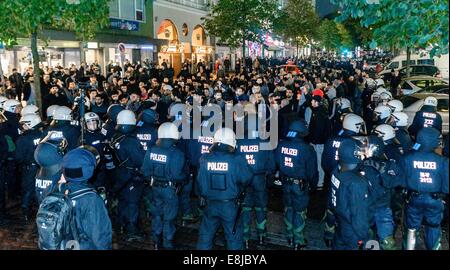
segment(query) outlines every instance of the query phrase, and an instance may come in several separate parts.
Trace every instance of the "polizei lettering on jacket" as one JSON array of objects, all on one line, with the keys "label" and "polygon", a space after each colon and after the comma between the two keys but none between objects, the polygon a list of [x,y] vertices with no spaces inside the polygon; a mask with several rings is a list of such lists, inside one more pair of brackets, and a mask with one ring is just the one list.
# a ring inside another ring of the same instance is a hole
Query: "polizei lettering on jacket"
[{"label": "polizei lettering on jacket", "polygon": [[437,167],[436,162],[417,161],[416,161],[414,161],[413,164],[414,168],[419,169],[423,169],[436,170]]},{"label": "polizei lettering on jacket", "polygon": [[240,152],[248,153],[251,152],[259,152],[259,146],[257,145],[244,145],[240,146]]},{"label": "polizei lettering on jacket", "polygon": [[165,155],[160,154],[150,153],[150,158],[151,160],[161,162],[166,163],[167,159],[167,156]]},{"label": "polizei lettering on jacket", "polygon": [[281,153],[286,155],[297,156],[298,154],[298,150],[294,148],[292,148],[282,147],[281,149]]},{"label": "polizei lettering on jacket", "polygon": [[52,183],[52,181],[50,180],[36,179],[35,186],[40,189],[45,189],[51,185]]},{"label": "polizei lettering on jacket", "polygon": [[209,144],[213,144],[213,139],[212,137],[200,136],[198,138],[198,142],[201,143]]},{"label": "polizei lettering on jacket", "polygon": [[209,162],[208,161],[207,166],[208,171],[228,171],[228,163],[224,162]]}]

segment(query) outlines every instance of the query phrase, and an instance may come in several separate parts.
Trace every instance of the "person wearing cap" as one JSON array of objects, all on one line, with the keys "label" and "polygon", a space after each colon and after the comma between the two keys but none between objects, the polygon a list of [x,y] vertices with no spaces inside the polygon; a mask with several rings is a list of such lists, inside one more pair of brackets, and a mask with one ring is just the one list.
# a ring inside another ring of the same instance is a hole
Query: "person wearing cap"
[{"label": "person wearing cap", "polygon": [[360,146],[356,140],[345,140],[339,149],[339,167],[333,170],[331,190],[329,198],[329,206],[335,214],[336,218],[336,231],[332,245],[332,249],[337,250],[354,250],[363,249],[366,243],[369,239],[369,222],[370,212],[369,183],[360,171],[359,167],[362,162],[362,153]]},{"label": "person wearing cap", "polygon": [[205,153],[200,159],[199,169],[196,182],[200,196],[205,203],[204,213],[202,217],[197,245],[197,250],[211,250],[213,246],[213,241],[220,224],[223,227],[228,250],[241,250],[243,247],[243,231],[239,208],[237,203],[241,193],[248,185],[252,177],[252,172],[244,156],[236,152],[236,137],[232,129],[222,128],[215,132],[214,136],[213,145],[210,149],[209,153]]},{"label": "person wearing cap", "polygon": [[186,179],[188,168],[184,154],[176,144],[180,138],[180,134],[177,127],[172,123],[168,122],[161,125],[158,130],[158,138],[156,145],[150,146],[145,156],[141,169],[144,178],[148,180],[152,188],[152,204],[154,208],[152,212],[153,219],[152,222],[152,239],[156,250],[161,246],[166,249],[174,249],[173,241],[175,233],[175,220],[177,216],[178,208],[178,192],[182,183]]},{"label": "person wearing cap", "polygon": [[408,195],[405,212],[406,226],[406,231],[404,234],[404,248],[410,250],[415,250],[416,235],[423,224],[425,228],[424,233],[424,238],[425,245],[428,250],[439,250],[441,247],[441,224],[444,208],[443,198],[449,194],[449,159],[434,152],[439,147],[441,134],[438,130],[432,127],[421,128],[417,135],[415,149],[401,159],[400,164],[404,171],[405,175],[405,181],[404,186],[408,191]]},{"label": "person wearing cap", "polygon": [[66,182],[64,186],[67,190],[69,195],[84,190],[91,190],[79,196],[75,196],[71,198],[73,207],[76,229],[80,238],[79,242],[80,246],[80,250],[108,250],[112,249],[112,226],[104,201],[92,188],[88,181],[93,175],[97,165],[97,160],[95,155],[91,152],[82,148],[77,148],[67,153],[63,158],[62,167],[63,175]]},{"label": "person wearing cap", "polygon": [[424,103],[422,107],[415,115],[412,123],[408,130],[413,139],[417,134],[419,130],[425,127],[432,127],[436,129],[440,132],[442,132],[442,119],[441,115],[437,112],[438,100],[434,97],[430,96],[424,99]]},{"label": "person wearing cap", "polygon": [[318,188],[319,190],[323,189],[324,185],[325,173],[320,165],[322,161],[322,155],[324,150],[324,146],[332,134],[331,126],[331,122],[328,117],[328,113],[327,109],[323,104],[323,99],[320,94],[318,94],[313,96],[311,103],[311,106],[306,109],[305,115],[305,119],[308,124],[309,131],[308,140],[313,147],[317,155],[319,177]]},{"label": "person wearing cap", "polygon": [[280,173],[280,178],[283,184],[284,219],[286,227],[286,233],[287,239],[291,247],[295,250],[304,249],[307,245],[307,240],[305,239],[304,230],[306,223],[306,213],[309,202],[309,192],[315,190],[317,186],[318,180],[317,160],[314,148],[310,145],[305,140],[309,133],[307,123],[303,120],[295,120],[290,125],[286,136],[286,140],[280,142],[275,152],[275,161]]}]

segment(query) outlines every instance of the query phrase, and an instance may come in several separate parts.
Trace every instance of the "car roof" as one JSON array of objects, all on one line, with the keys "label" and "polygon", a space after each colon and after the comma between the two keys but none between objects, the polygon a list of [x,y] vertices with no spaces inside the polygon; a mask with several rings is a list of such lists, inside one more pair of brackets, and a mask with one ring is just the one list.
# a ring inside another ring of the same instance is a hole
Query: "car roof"
[{"label": "car roof", "polygon": [[418,76],[413,76],[402,79],[404,80],[442,80],[439,78],[427,75],[420,75]]},{"label": "car roof", "polygon": [[[410,65],[410,67],[419,67],[420,65],[420,67],[424,66],[429,67],[434,67],[438,68],[434,65],[426,64],[423,64],[419,65]],[[402,68],[402,69],[407,67],[405,66],[403,67]]]},{"label": "car roof", "polygon": [[449,95],[448,94],[436,93],[415,93],[410,96],[421,99],[423,99],[429,96],[432,96],[436,98],[437,99],[448,99],[449,97]]}]

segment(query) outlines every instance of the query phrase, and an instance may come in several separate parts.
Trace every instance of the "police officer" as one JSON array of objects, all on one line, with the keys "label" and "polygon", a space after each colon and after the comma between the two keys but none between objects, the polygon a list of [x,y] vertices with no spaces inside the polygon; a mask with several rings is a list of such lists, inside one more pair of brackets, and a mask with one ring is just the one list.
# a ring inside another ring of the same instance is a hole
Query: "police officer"
[{"label": "police officer", "polygon": [[430,96],[425,99],[422,107],[420,111],[416,112],[415,116],[411,125],[408,129],[409,132],[412,137],[415,137],[420,129],[426,127],[432,127],[436,129],[440,132],[442,132],[442,118],[440,114],[436,112],[437,108],[438,100],[434,97]]},{"label": "police officer", "polygon": [[[5,214],[5,202],[6,196],[5,192],[6,184],[6,178],[4,174],[4,168],[7,157],[8,145],[2,129],[0,127],[0,226],[4,224],[6,212]],[[3,116],[2,112],[0,112],[0,123],[2,122]]]},{"label": "police officer", "polygon": [[[69,152],[64,156],[62,164],[62,169],[65,181],[67,181],[67,185],[65,185],[72,200],[75,222],[78,233],[81,236],[79,242],[80,250],[108,250],[112,249],[112,228],[110,219],[104,202],[100,196],[94,191],[88,181],[93,175],[96,167],[98,158],[91,152],[82,148],[78,148]],[[80,193],[79,197],[76,193]]]},{"label": "police officer", "polygon": [[400,144],[402,148],[404,153],[407,153],[412,149],[413,143],[411,136],[410,136],[407,128],[408,122],[408,116],[406,113],[402,112],[393,112],[391,116],[391,120],[388,123],[394,127],[396,135],[396,139]]},{"label": "police officer", "polygon": [[222,225],[227,243],[228,250],[241,250],[243,245],[242,236],[242,224],[239,224],[239,205],[242,201],[242,192],[248,185],[252,177],[252,173],[244,157],[235,151],[236,141],[234,132],[230,129],[226,128],[222,128],[217,130],[214,136],[214,143],[209,152],[204,154],[200,159],[199,170],[197,178],[197,183],[199,191],[199,195],[204,199],[206,203],[199,231],[199,239],[197,245],[197,249],[202,250],[212,250],[213,239],[219,226]]},{"label": "police officer", "polygon": [[143,146],[144,151],[146,151],[155,144],[158,138],[157,135],[157,129],[159,116],[157,112],[151,109],[144,109],[137,119],[139,119],[135,133],[137,138]]},{"label": "police officer", "polygon": [[22,133],[17,140],[17,145],[15,153],[15,159],[18,165],[20,164],[22,176],[22,214],[26,222],[31,218],[31,204],[34,200],[35,196],[35,177],[38,170],[38,165],[34,158],[34,152],[43,136],[42,127],[42,122],[40,116],[33,114],[27,114],[21,117],[20,121]]},{"label": "police officer", "polygon": [[114,181],[113,192],[118,195],[118,208],[119,222],[123,229],[125,229],[127,234],[127,240],[130,241],[142,239],[142,235],[138,234],[138,224],[139,206],[144,186],[143,180],[140,176],[140,169],[142,165],[145,153],[139,141],[136,137],[134,133],[136,126],[136,117],[133,111],[127,110],[123,110],[118,114],[117,119],[116,133],[113,138],[111,144],[115,150],[116,162],[116,168],[114,174]]},{"label": "police officer", "polygon": [[350,250],[361,249],[364,244],[369,238],[369,219],[370,215],[369,210],[369,183],[364,177],[359,169],[361,162],[358,143],[353,140],[345,140],[339,149],[339,167],[334,172],[332,178],[332,185],[329,203],[335,213],[336,219],[336,231],[333,242],[333,249],[340,250]]},{"label": "police officer", "polygon": [[416,150],[409,153],[401,160],[401,165],[404,170],[405,176],[405,186],[408,191],[408,197],[406,207],[406,221],[407,233],[405,233],[405,248],[412,251],[415,247],[415,243],[416,235],[422,224],[425,226],[425,245],[428,250],[436,250],[440,249],[441,231],[440,227],[443,215],[444,205],[442,198],[449,193],[449,162],[448,158],[437,154],[433,151],[439,146],[440,137],[440,133],[436,128],[428,127],[420,130],[417,135],[417,141]]},{"label": "police officer", "polygon": [[102,127],[101,132],[106,138],[109,142],[117,131],[115,129],[117,125],[116,123],[118,114],[124,109],[121,105],[117,104],[113,104],[108,108],[107,112],[108,120],[104,123]]},{"label": "police officer", "polygon": [[20,112],[20,114],[23,118],[24,115],[31,114],[38,114],[39,112],[39,108],[35,105],[29,105],[25,106]]},{"label": "police officer", "polygon": [[372,135],[368,137],[368,147],[366,153],[366,158],[363,163],[362,171],[370,184],[369,193],[371,201],[371,216],[370,220],[371,226],[375,229],[378,240],[383,250],[394,250],[396,247],[394,236],[394,223],[392,211],[390,207],[391,203],[391,196],[393,188],[403,185],[403,176],[402,172],[395,160],[388,160],[384,152],[385,146],[381,138]]},{"label": "police officer", "polygon": [[392,110],[391,112],[391,110],[388,106],[379,104],[375,109],[373,115],[373,125],[375,126],[383,124],[386,124],[390,118]]},{"label": "police officer", "polygon": [[42,139],[34,152],[34,159],[40,167],[36,175],[35,182],[36,197],[39,206],[49,191],[50,191],[54,188],[61,177],[62,173],[61,167],[62,165],[62,160],[67,148],[67,141],[62,137],[57,134],[50,132],[46,137]]},{"label": "police officer", "polygon": [[61,106],[57,105],[52,105],[48,107],[46,111],[47,117],[45,123],[46,126],[49,126],[53,120],[53,115],[54,117],[56,110]]},{"label": "police officer", "polygon": [[161,125],[158,130],[158,140],[156,145],[150,147],[145,156],[144,162],[141,169],[143,176],[149,180],[152,187],[153,198],[152,202],[154,209],[152,212],[152,237],[155,244],[155,249],[158,249],[161,241],[164,249],[174,249],[173,241],[175,230],[175,221],[178,209],[178,198],[177,193],[180,187],[182,181],[186,180],[187,168],[184,153],[177,148],[176,144],[180,137],[178,129],[173,123],[168,122]]},{"label": "police officer", "polygon": [[[242,216],[243,224],[243,235],[245,243],[245,249],[249,248],[250,231],[252,220],[251,211],[254,210],[256,215],[256,226],[259,244],[263,244],[266,231],[268,194],[266,183],[266,176],[272,176],[275,172],[275,162],[273,154],[273,151],[270,151],[261,149],[263,141],[259,137],[258,129],[250,127],[247,131],[244,139],[237,140],[237,151],[245,157],[253,173],[253,177],[247,189],[247,194],[245,198]],[[248,123],[244,127],[248,127],[249,123]],[[257,112],[248,112],[252,114]],[[248,116],[243,119],[249,119]]]},{"label": "police officer", "polygon": [[309,192],[316,189],[318,181],[317,158],[313,147],[304,141],[309,132],[305,121],[296,120],[289,126],[289,130],[286,136],[287,140],[280,143],[275,152],[275,160],[280,172],[280,178],[283,184],[283,198],[286,229],[288,240],[295,250],[306,248],[307,242],[304,236],[304,230],[306,223],[306,216],[309,199]]},{"label": "police officer", "polygon": [[69,107],[64,106],[60,106],[55,110],[55,114],[52,122],[49,127],[47,131],[49,132],[53,131],[54,135],[59,134],[59,136],[64,137],[67,141],[68,145],[67,146],[67,151],[69,151],[76,148],[79,144],[80,131],[79,127],[75,126],[71,124],[72,118],[72,112]]},{"label": "police officer", "polygon": [[332,123],[332,127],[333,135],[337,134],[341,131],[344,119],[347,114],[352,113],[351,104],[350,100],[346,98],[340,97],[342,98],[337,99],[334,105],[333,109],[332,114],[330,117],[330,119]]}]

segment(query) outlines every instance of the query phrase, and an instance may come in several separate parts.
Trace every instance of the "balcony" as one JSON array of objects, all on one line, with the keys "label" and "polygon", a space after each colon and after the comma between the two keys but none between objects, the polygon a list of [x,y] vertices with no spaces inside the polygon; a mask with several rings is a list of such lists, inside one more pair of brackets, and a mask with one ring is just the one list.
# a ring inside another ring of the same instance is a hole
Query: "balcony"
[{"label": "balcony", "polygon": [[185,6],[197,9],[204,11],[208,11],[208,9],[209,9],[207,5],[209,2],[209,0],[201,1],[203,0],[159,0],[157,1],[165,2],[169,2],[184,6]]}]

